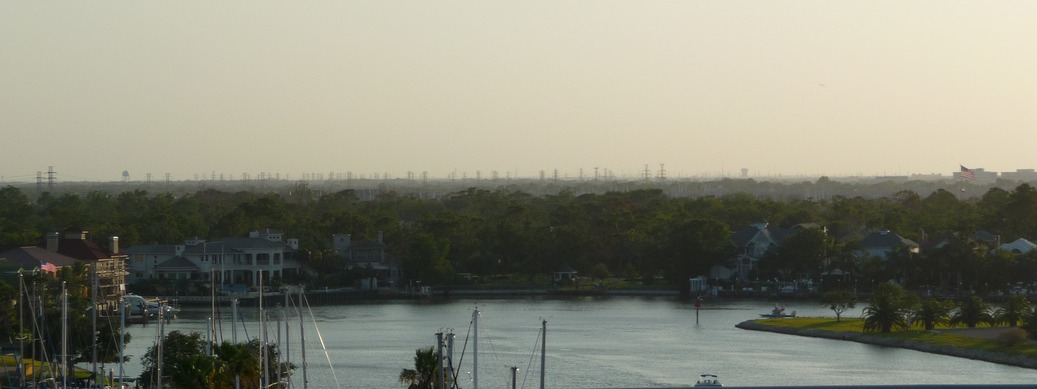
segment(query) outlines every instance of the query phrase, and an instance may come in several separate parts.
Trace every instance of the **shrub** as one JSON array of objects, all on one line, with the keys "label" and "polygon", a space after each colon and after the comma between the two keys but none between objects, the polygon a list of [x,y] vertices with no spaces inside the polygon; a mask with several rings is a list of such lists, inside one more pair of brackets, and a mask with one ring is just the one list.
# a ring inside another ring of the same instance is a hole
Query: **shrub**
[{"label": "shrub", "polygon": [[1003,331],[997,336],[997,342],[1007,347],[1010,347],[1028,342],[1029,335],[1027,331],[1020,328],[1010,328]]}]

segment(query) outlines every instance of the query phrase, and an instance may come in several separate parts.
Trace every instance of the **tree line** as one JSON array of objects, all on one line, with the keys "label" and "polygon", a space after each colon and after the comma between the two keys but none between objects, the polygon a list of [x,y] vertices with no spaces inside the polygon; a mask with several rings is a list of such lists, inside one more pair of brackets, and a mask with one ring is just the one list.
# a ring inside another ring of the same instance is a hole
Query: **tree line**
[{"label": "tree line", "polygon": [[[980,229],[1003,237],[1003,241],[1037,236],[1037,191],[1027,183],[1010,190],[994,187],[978,198],[962,199],[956,194],[941,188],[924,197],[909,190],[878,198],[835,196],[822,199],[777,200],[740,193],[692,198],[669,196],[659,189],[577,194],[566,190],[541,196],[512,190],[471,188],[430,198],[381,190],[374,198],[361,200],[352,189],[323,194],[302,183],[272,192],[203,190],[189,194],[153,193],[142,190],[113,193],[98,190],[85,193],[43,194],[33,200],[16,187],[0,188],[0,243],[7,246],[38,244],[46,232],[83,228],[100,242],[117,235],[123,248],[138,244],[175,243],[194,236],[209,239],[246,235],[251,229],[276,228],[300,240],[299,260],[322,273],[320,277],[305,282],[331,284],[342,282],[341,261],[333,251],[330,236],[339,232],[372,239],[382,233],[388,252],[400,260],[407,278],[431,284],[447,283],[457,271],[479,275],[510,274],[537,277],[567,265],[582,273],[677,281],[701,274],[733,257],[730,232],[760,221],[784,227],[813,222],[824,229],[801,229],[763,259],[756,279],[817,278],[833,265],[856,274],[859,282],[874,283],[895,278],[910,287],[952,282],[974,290],[1003,288],[1007,284],[1033,281],[1037,275],[1037,262],[1033,255],[1012,255],[990,250],[969,238]],[[884,228],[924,244],[924,238],[951,234],[960,238],[938,250],[920,254],[894,253],[886,263],[860,258],[854,238]]]}]

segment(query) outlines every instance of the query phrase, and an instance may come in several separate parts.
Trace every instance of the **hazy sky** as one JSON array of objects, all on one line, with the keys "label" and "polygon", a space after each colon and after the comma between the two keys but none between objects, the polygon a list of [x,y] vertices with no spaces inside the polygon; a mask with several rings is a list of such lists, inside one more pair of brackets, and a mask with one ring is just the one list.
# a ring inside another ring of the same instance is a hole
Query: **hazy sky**
[{"label": "hazy sky", "polygon": [[528,1],[232,1],[0,1],[0,125],[4,141],[0,169],[4,182],[35,181],[36,173],[54,166],[59,181],[119,180],[126,169],[132,178],[193,179],[196,174],[256,177],[261,171],[297,179],[304,173],[405,176],[426,171],[432,177],[489,175],[534,177],[543,171],[571,177],[597,168],[636,178],[648,164],[654,175],[663,163],[669,177],[736,175],[745,167],[751,175],[875,175],[949,173],[962,164],[998,172],[1037,167],[1037,1]]}]

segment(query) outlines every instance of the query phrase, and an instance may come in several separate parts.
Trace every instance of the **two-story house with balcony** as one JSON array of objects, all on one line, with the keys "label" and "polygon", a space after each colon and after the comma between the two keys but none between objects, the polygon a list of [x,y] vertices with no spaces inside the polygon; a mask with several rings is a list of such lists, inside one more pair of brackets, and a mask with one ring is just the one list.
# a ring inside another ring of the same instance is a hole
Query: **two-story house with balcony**
[{"label": "two-story house with balcony", "polygon": [[711,272],[711,277],[727,279],[734,275],[740,280],[748,280],[749,274],[757,269],[759,261],[767,251],[778,246],[787,234],[786,230],[779,227],[771,226],[766,221],[761,221],[734,232],[731,237],[730,241],[735,251],[734,256],[727,267],[714,267]]},{"label": "two-story house with balcony", "polygon": [[373,272],[369,276],[375,278],[380,285],[394,286],[400,278],[400,266],[393,256],[386,253],[383,235],[380,231],[376,240],[365,239],[354,241],[350,234],[336,234],[332,236],[333,247],[337,255],[342,258],[347,269],[363,269]]},{"label": "two-story house with balcony", "polygon": [[298,276],[300,267],[295,255],[298,251],[298,239],[285,239],[281,231],[270,229],[251,231],[247,237],[224,237],[211,242],[198,238],[187,239],[181,244],[140,245],[131,247],[125,250],[129,257],[129,282],[139,282],[154,279],[191,280],[213,281],[218,286],[258,286],[260,279],[267,285],[272,279]]}]

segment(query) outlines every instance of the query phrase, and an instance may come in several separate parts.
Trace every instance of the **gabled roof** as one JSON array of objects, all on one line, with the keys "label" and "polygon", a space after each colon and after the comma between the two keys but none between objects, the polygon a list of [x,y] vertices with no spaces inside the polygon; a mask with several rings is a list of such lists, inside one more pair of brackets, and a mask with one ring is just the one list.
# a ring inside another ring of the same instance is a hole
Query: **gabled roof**
[{"label": "gabled roof", "polygon": [[918,247],[917,243],[887,230],[883,230],[878,232],[874,232],[864,237],[860,243],[862,248],[885,248],[908,247]]},{"label": "gabled roof", "polygon": [[982,230],[978,230],[973,234],[972,239],[978,242],[981,242],[992,245],[997,243],[1000,240],[999,236],[990,232]]},{"label": "gabled roof", "polygon": [[1037,248],[1037,244],[1035,244],[1023,238],[1020,238],[1010,243],[1002,244],[1000,250],[1023,254],[1027,253]]},{"label": "gabled roof", "polygon": [[171,244],[155,244],[151,245],[135,245],[123,250],[123,253],[128,254],[166,254],[173,255],[176,251],[176,246]]},{"label": "gabled roof", "polygon": [[[112,258],[112,253],[97,244],[85,239],[70,239],[63,237],[58,240],[58,247],[57,252],[64,255],[80,260],[93,261]],[[46,238],[36,246],[46,249],[47,245]]]},{"label": "gabled roof", "polygon": [[731,242],[738,247],[744,247],[762,237],[768,239],[776,244],[780,244],[788,233],[786,230],[776,227],[771,227],[765,222],[761,222],[741,229],[733,233],[731,237]]},{"label": "gabled roof", "polygon": [[164,261],[156,266],[156,270],[185,270],[183,269],[197,270],[200,268],[189,260],[181,256],[176,256]]},{"label": "gabled roof", "polygon": [[0,265],[7,267],[18,267],[27,269],[40,267],[45,262],[58,267],[70,266],[78,260],[74,258],[60,253],[52,252],[44,248],[36,246],[27,246],[25,247],[19,247],[0,252]]},{"label": "gabled roof", "polygon": [[[233,250],[268,249],[282,248],[286,251],[295,251],[284,242],[276,241],[272,241],[265,238],[237,237],[225,237],[213,242],[208,243],[209,252],[219,252],[221,243],[226,246],[227,253]],[[202,245],[190,246],[199,253],[203,249]]]},{"label": "gabled roof", "polygon": [[286,252],[290,252],[294,251],[291,247],[282,242],[269,240],[264,238],[234,237],[229,237],[214,241],[189,245],[163,244],[141,245],[132,246],[122,251],[126,254],[143,254],[166,255],[175,255],[177,246],[183,246],[183,254],[199,255],[204,253],[213,254],[223,253],[228,254],[250,250],[263,249],[282,249]]},{"label": "gabled roof", "polygon": [[927,241],[923,242],[926,251],[936,250],[944,247],[953,242],[956,242],[962,239],[955,234],[950,232],[948,232],[935,237],[930,237]]}]

